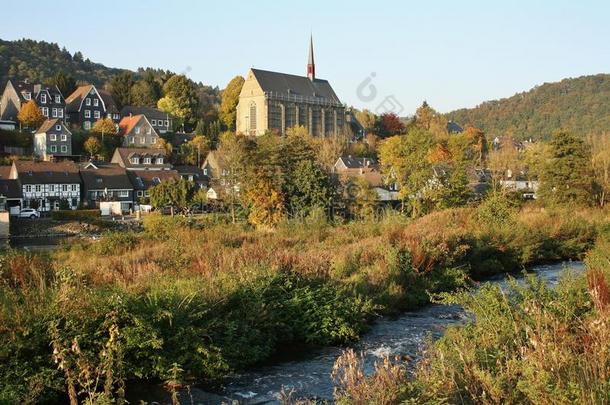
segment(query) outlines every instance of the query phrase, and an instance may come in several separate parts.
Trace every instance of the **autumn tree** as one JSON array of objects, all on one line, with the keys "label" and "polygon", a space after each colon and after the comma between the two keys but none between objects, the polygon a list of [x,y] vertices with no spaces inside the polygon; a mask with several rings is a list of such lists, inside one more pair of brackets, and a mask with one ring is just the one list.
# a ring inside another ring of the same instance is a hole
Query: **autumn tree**
[{"label": "autumn tree", "polygon": [[374,131],[377,118],[377,116],[373,113],[367,109],[363,109],[362,111],[356,111],[356,118],[363,127],[366,133],[370,133],[370,132]]},{"label": "autumn tree", "polygon": [[487,167],[491,177],[491,184],[492,192],[504,191],[504,189],[501,185],[502,182],[513,178],[520,170],[521,166],[521,162],[519,157],[519,153],[515,147],[513,139],[507,136],[502,139],[502,141],[500,145],[489,153]]},{"label": "autumn tree", "polygon": [[249,222],[259,228],[268,229],[274,228],[284,218],[284,203],[280,191],[274,188],[272,183],[267,179],[260,179],[253,187],[248,190],[246,198],[250,203],[250,208],[248,218]]},{"label": "autumn tree", "polygon": [[426,101],[416,110],[415,119],[415,125],[419,128],[428,131],[436,137],[443,138],[447,135],[447,122],[446,118],[431,107],[430,107]]},{"label": "autumn tree", "polygon": [[239,95],[245,81],[242,76],[235,76],[227,85],[227,86],[223,91],[221,97],[221,101],[219,113],[219,117],[221,121],[228,130],[234,131],[236,127],[236,110],[239,99]]},{"label": "autumn tree", "polygon": [[249,142],[244,136],[230,132],[224,132],[220,137],[218,148],[216,152],[220,160],[224,162],[223,190],[222,191],[224,199],[229,206],[232,222],[236,223],[237,208],[240,202],[240,188],[244,180],[245,166],[249,163],[248,156],[250,152]]},{"label": "autumn tree", "polygon": [[92,158],[99,156],[103,154],[104,149],[102,144],[97,137],[93,136],[89,136],[91,137],[88,137],[83,146],[83,148],[89,155]]},{"label": "autumn tree", "polygon": [[604,207],[607,201],[610,200],[610,133],[604,133],[602,134],[589,136],[587,140],[591,150],[591,164],[596,187],[596,196],[597,202],[600,207]]},{"label": "autumn tree", "polygon": [[184,163],[191,165],[200,165],[210,149],[210,143],[208,139],[204,136],[200,135],[196,135],[194,138],[180,147],[180,154]]},{"label": "autumn tree", "polygon": [[22,107],[18,114],[18,119],[24,127],[34,129],[39,127],[44,122],[46,118],[41,112],[34,100],[30,100]]},{"label": "autumn tree", "polygon": [[382,138],[384,138],[400,134],[405,130],[405,126],[400,119],[395,113],[384,113],[380,115],[376,123],[376,134]]},{"label": "autumn tree", "polygon": [[550,159],[542,174],[541,183],[539,190],[539,194],[543,201],[553,204],[567,204],[571,203],[582,204],[590,204],[594,198],[591,162],[591,150],[582,139],[568,132],[560,132],[555,135],[550,143]]},{"label": "autumn tree", "polygon": [[173,206],[184,211],[188,208],[192,201],[192,198],[196,191],[195,184],[184,179],[180,178],[181,179],[171,179],[160,183],[150,188],[149,193],[151,205],[156,208],[161,208],[167,206],[171,206],[173,215]]},{"label": "autumn tree", "polygon": [[91,133],[103,135],[115,135],[119,132],[117,126],[111,118],[104,118],[96,121],[91,129]]},{"label": "autumn tree", "polygon": [[148,82],[144,80],[140,80],[134,84],[131,88],[130,93],[131,105],[137,106],[141,106],[156,107],[158,100],[158,95],[156,89]]}]

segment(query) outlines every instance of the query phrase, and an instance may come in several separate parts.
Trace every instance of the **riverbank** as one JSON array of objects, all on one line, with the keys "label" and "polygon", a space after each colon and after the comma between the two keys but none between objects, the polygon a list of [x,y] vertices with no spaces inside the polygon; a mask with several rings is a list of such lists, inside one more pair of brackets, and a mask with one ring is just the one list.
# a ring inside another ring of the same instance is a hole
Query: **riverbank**
[{"label": "riverbank", "polygon": [[[11,252],[2,258],[2,294],[0,318],[0,398],[15,402],[33,396],[38,403],[55,401],[70,386],[88,391],[88,395],[121,396],[125,382],[135,378],[164,382],[170,387],[222,376],[266,361],[282,347],[302,344],[324,346],[356,341],[377,316],[418,308],[429,302],[429,293],[452,291],[476,279],[538,263],[580,257],[590,247],[605,216],[597,211],[558,211],[529,209],[490,219],[483,208],[440,211],[415,221],[393,214],[376,223],[327,224],[322,219],[309,218],[303,223],[287,223],[274,232],[254,231],[242,225],[219,224],[204,218],[190,219],[149,216],[145,219],[143,231],[110,233],[95,242],[89,242],[42,256]],[[94,386],[74,377],[84,373],[100,385]],[[61,368],[52,361],[51,349]]]}]

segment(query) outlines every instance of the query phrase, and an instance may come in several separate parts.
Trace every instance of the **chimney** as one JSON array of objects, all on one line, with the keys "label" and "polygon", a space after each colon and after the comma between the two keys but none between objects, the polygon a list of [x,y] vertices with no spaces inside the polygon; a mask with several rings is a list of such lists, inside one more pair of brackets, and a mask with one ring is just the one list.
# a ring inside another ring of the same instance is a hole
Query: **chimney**
[{"label": "chimney", "polygon": [[310,41],[308,57],[307,72],[307,76],[311,81],[315,80],[315,67],[313,45],[313,38],[314,37],[310,36]]}]

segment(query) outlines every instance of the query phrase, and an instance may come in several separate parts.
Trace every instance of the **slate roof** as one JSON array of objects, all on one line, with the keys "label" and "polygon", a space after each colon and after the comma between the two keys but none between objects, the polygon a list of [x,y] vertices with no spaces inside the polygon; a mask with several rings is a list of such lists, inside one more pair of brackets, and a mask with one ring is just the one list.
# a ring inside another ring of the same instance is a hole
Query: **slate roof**
[{"label": "slate roof", "polygon": [[366,158],[350,156],[343,156],[339,158],[348,169],[354,169],[363,168],[371,166],[377,166],[377,161],[373,158]]},{"label": "slate roof", "polygon": [[17,170],[17,174],[19,181],[23,184],[45,184],[80,183],[79,168],[75,163],[70,161],[52,162],[16,161],[15,161],[14,164]]},{"label": "slate roof", "polygon": [[327,80],[319,79],[310,80],[308,77],[268,71],[252,68],[252,72],[263,91],[272,95],[277,95],[287,97],[303,97],[320,101],[341,104],[339,99]]},{"label": "slate roof", "polygon": [[81,164],[80,174],[84,184],[85,190],[102,190],[106,189],[113,190],[131,190],[133,187],[125,169],[117,164],[90,162],[92,163]]},{"label": "slate roof", "polygon": [[[95,86],[91,85],[84,85],[77,88],[71,95],[66,98],[66,108],[67,112],[72,112],[79,111],[83,98],[90,92],[91,88],[95,88]],[[116,106],[112,97],[110,93],[104,90],[96,88],[96,90],[102,99],[106,108],[106,112],[114,112],[118,113]]]},{"label": "slate roof", "polygon": [[[167,159],[165,150],[154,148],[127,148],[119,147],[121,148],[116,148],[112,159],[112,163],[117,163],[123,167],[130,169],[145,169],[149,168],[160,169],[169,169],[171,166]],[[142,163],[138,164],[132,164],[130,159],[135,156],[140,157],[140,162],[143,162],[143,157],[149,157],[153,158],[162,157],[164,158],[164,164],[146,164]]]},{"label": "slate roof", "polygon": [[36,132],[36,134],[41,134],[45,133],[55,126],[55,125],[60,124],[62,125],[62,130],[65,130],[64,129],[68,132],[70,132],[65,126],[61,120],[61,119],[56,118],[54,119],[49,119],[45,120],[41,126]]},{"label": "slate roof", "polygon": [[121,111],[121,117],[128,117],[131,115],[145,115],[149,119],[163,119],[161,120],[169,119],[173,119],[168,114],[158,109],[150,107],[142,106],[124,106]]},{"label": "slate roof", "polygon": [[11,166],[0,166],[0,194],[8,198],[13,199],[18,199],[22,198],[22,193],[21,186],[18,180],[10,179]]},{"label": "slate roof", "polygon": [[135,190],[146,190],[162,182],[173,179],[180,180],[180,174],[175,170],[131,170],[127,172],[132,185]]},{"label": "slate roof", "polygon": [[463,128],[456,123],[452,121],[448,121],[447,125],[447,129],[448,133],[461,133],[464,131]]}]

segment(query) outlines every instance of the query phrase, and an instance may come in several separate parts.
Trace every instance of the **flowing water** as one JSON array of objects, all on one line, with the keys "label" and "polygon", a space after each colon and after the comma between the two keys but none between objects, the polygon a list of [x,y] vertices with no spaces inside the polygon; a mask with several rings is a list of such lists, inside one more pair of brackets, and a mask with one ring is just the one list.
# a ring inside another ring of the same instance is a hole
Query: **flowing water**
[{"label": "flowing water", "polygon": [[[326,400],[332,399],[333,389],[330,373],[336,359],[345,348],[331,347],[311,352],[307,357],[264,367],[233,376],[226,381],[221,394],[208,392],[194,388],[190,393],[182,392],[180,398],[182,404],[219,404],[223,403],[256,404],[277,404],[281,390],[294,393],[293,397]],[[469,317],[460,306],[431,305],[419,310],[405,313],[396,318],[390,319],[384,318],[376,322],[360,341],[352,346],[355,351],[364,353],[367,371],[371,371],[374,362],[387,355],[417,358],[430,335],[434,339],[439,338],[447,326],[454,325],[465,321]],[[557,285],[565,269],[577,272],[585,270],[581,261],[540,266],[530,269],[552,286]],[[149,386],[146,390],[131,395],[149,402],[163,404],[170,403],[168,397],[160,388],[155,392]],[[487,281],[505,286],[507,281],[504,276]]]}]

